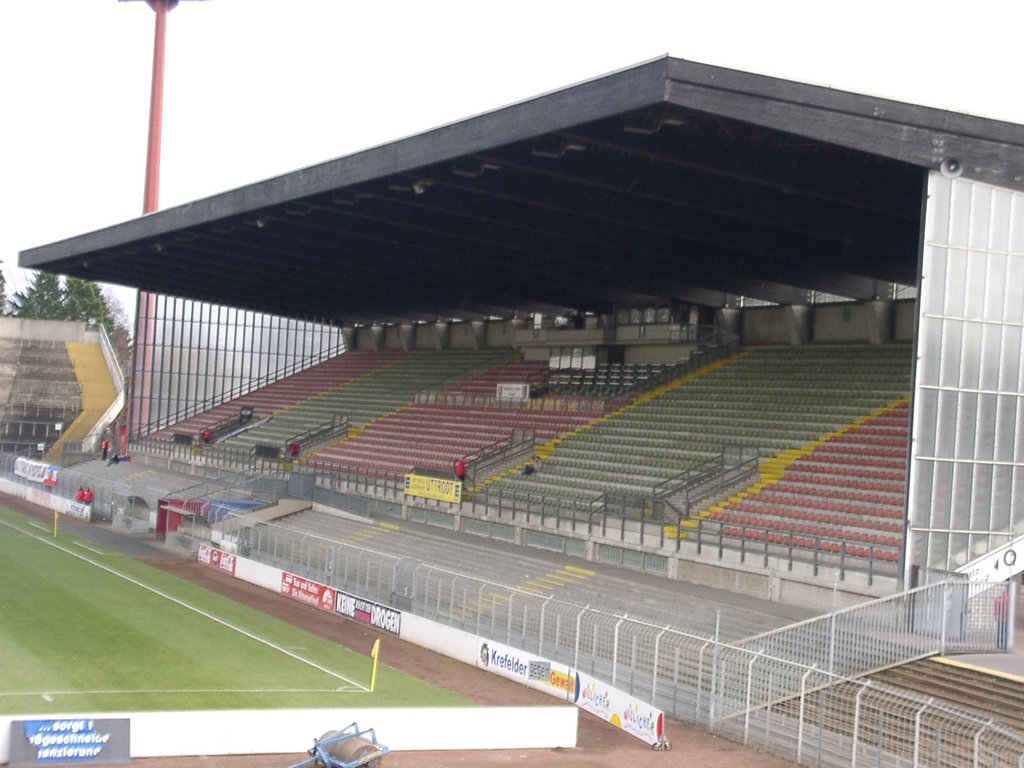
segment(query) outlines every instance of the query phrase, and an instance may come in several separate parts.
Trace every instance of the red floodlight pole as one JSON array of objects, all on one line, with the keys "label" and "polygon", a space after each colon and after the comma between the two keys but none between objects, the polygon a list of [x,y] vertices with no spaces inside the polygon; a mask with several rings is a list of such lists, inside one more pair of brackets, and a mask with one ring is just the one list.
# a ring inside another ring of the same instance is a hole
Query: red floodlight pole
[{"label": "red floodlight pole", "polygon": [[143,212],[145,214],[158,210],[160,157],[161,142],[166,26],[167,13],[177,5],[178,0],[146,0],[156,15],[148,140]]},{"label": "red floodlight pole", "polygon": [[166,37],[166,15],[178,4],[179,0],[145,0],[155,13],[154,53],[153,62],[149,127],[144,195],[143,215],[158,210],[160,160],[163,104],[163,90]]}]

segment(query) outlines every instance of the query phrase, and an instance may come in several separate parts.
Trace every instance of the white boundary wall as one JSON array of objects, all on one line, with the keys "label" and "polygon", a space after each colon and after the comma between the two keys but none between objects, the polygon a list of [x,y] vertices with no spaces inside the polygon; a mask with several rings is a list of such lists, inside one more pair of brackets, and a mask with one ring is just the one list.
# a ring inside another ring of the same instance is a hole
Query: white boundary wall
[{"label": "white boundary wall", "polygon": [[9,763],[11,724],[14,720],[93,719],[128,719],[130,723],[130,758],[203,755],[246,754],[295,754],[297,763],[316,738],[356,722],[361,729],[373,728],[378,741],[390,750],[445,750],[535,748],[575,748],[578,712],[569,706],[546,707],[432,708],[374,709],[239,710],[207,711],[0,716],[0,763]]}]

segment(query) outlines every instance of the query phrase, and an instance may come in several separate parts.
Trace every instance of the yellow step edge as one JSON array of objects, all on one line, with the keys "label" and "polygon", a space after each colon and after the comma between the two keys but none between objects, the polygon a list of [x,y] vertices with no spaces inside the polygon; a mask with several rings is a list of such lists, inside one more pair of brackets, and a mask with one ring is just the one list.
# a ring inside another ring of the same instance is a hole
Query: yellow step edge
[{"label": "yellow step edge", "polygon": [[595,571],[571,565],[568,565],[563,569],[568,572],[577,573],[586,576],[595,576]]},{"label": "yellow step edge", "polygon": [[560,585],[575,583],[579,577],[574,576],[557,571],[555,572],[546,572],[545,577]]},{"label": "yellow step edge", "polygon": [[[722,502],[707,508],[712,511],[720,512],[726,507],[760,491],[765,485],[776,483],[790,466],[799,459],[810,454],[818,447],[829,441],[866,422],[874,419],[909,402],[910,396],[905,396],[854,420],[849,423],[807,443],[800,447],[787,449],[766,460],[763,464],[761,472],[762,480]],[[765,483],[765,475],[773,477],[772,483]],[[760,484],[762,488],[753,489]]]},{"label": "yellow step edge", "polygon": [[565,582],[551,579],[546,576],[539,576],[530,580],[530,583],[539,583],[546,586],[555,588],[564,586]]}]

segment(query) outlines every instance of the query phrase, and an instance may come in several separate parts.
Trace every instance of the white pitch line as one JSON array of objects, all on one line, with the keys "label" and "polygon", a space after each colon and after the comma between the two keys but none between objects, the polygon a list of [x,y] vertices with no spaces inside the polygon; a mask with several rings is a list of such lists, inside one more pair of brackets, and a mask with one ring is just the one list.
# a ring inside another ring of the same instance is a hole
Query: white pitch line
[{"label": "white pitch line", "polygon": [[20,531],[31,538],[65,552],[68,554],[153,593],[169,601],[273,649],[326,674],[353,686],[364,692],[369,692],[369,688],[313,661],[302,657],[270,641],[201,609],[102,563],[97,562],[85,555],[71,550],[57,543],[35,535],[5,520],[0,520],[0,523],[16,531]]},{"label": "white pitch line", "polygon": [[105,553],[86,544],[77,540],[72,543],[81,548],[85,549],[97,555],[104,555]]},{"label": "white pitch line", "polygon": [[241,694],[252,693],[320,693],[355,692],[362,689],[349,689],[341,687],[337,688],[250,688],[230,689],[226,688],[206,689],[117,689],[73,690],[65,691],[57,690],[14,692],[0,692],[0,698],[63,696],[69,697],[74,696],[104,695],[155,694],[237,693]]}]

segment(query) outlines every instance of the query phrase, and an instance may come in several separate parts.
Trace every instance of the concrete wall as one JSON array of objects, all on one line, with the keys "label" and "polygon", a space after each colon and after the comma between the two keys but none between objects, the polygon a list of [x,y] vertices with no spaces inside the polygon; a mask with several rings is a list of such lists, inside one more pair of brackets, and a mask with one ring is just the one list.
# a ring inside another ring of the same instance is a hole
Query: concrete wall
[{"label": "concrete wall", "polygon": [[373,326],[345,329],[355,344],[352,348],[366,350],[385,349],[464,349],[511,348],[514,344],[514,331],[523,324],[517,319],[462,322],[411,324],[384,326]]},{"label": "concrete wall", "polygon": [[[740,311],[739,325],[743,342],[779,344],[806,343],[810,341],[880,343],[891,340],[913,341],[916,321],[916,303],[913,299],[894,302],[855,302],[832,304],[748,307]],[[466,322],[452,322],[439,326],[432,323],[369,327],[350,329],[356,349],[474,349],[516,347],[516,333],[533,327],[521,318]],[[625,343],[625,363],[675,363],[685,359],[694,344],[659,343],[648,340],[617,338],[614,343]],[[542,343],[523,347],[523,354],[530,360],[547,360],[549,355],[548,348]],[[591,341],[574,341],[570,343],[603,345],[611,342],[601,332]],[[560,339],[548,334],[546,339],[553,347]],[[537,333],[547,334],[547,328]]]},{"label": "concrete wall", "polygon": [[101,339],[98,331],[88,329],[85,323],[79,322],[44,320],[36,320],[19,318],[3,317],[0,321],[0,337],[10,339],[20,339],[30,341],[100,343]]},{"label": "concrete wall", "polygon": [[744,309],[741,316],[741,337],[744,342],[779,344],[789,343],[789,336],[783,307],[777,306],[766,306]]},{"label": "concrete wall", "polygon": [[486,321],[486,346],[491,348],[514,347],[515,330],[526,327],[526,321],[519,319],[508,319],[501,321]]},{"label": "concrete wall", "polygon": [[911,342],[915,339],[915,331],[917,319],[917,302],[913,300],[902,300],[894,303],[893,322],[893,336],[896,341]]},{"label": "concrete wall", "polygon": [[675,344],[663,346],[634,346],[625,348],[624,363],[629,364],[647,363],[668,364],[675,364],[687,360],[691,351],[696,348],[696,344]]},{"label": "concrete wall", "polygon": [[449,327],[448,338],[450,349],[480,349],[486,347],[486,326],[482,323],[460,322],[452,322]]},{"label": "concrete wall", "polygon": [[393,751],[428,750],[571,748],[576,746],[578,710],[568,704],[548,707],[424,708],[357,708],[286,710],[249,710],[94,713],[0,715],[0,763],[9,763],[11,724],[14,720],[91,719],[128,719],[130,723],[130,758],[240,754],[296,754],[295,763],[303,759],[313,740],[332,730],[344,729],[355,721],[360,729],[373,728],[377,741]]},{"label": "concrete wall", "polygon": [[911,299],[897,302],[855,302],[831,304],[820,304],[804,307],[778,306],[750,307],[741,312],[742,341],[775,344],[788,344],[813,342],[834,342],[883,343],[894,340],[911,342],[914,337],[916,302]]}]

